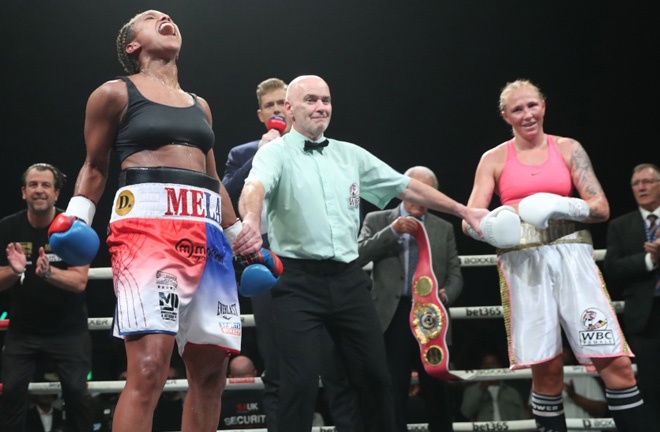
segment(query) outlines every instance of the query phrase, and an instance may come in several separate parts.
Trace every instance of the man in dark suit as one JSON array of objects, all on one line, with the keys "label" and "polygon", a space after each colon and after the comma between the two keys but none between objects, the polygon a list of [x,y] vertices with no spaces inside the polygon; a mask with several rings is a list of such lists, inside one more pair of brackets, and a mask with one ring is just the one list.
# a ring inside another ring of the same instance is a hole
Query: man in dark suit
[{"label": "man in dark suit", "polygon": [[[229,152],[222,181],[230,197],[235,208],[238,208],[238,201],[246,178],[252,167],[252,160],[258,149],[281,136],[280,131],[275,128],[269,129],[269,120],[275,116],[283,117],[286,121],[285,134],[291,129],[291,122],[286,117],[284,106],[287,84],[278,78],[270,78],[258,84],[256,92],[259,108],[256,115],[268,130],[260,139],[236,146]],[[323,331],[324,343],[320,344],[323,350],[321,371],[323,386],[322,390],[328,402],[332,421],[339,432],[354,432],[359,422],[355,408],[357,402],[355,393],[351,388],[346,369],[343,365],[343,361],[328,333]],[[251,298],[251,307],[255,318],[257,342],[260,354],[263,359],[265,371],[262,378],[265,386],[263,403],[269,432],[276,432],[276,418],[279,384],[279,350],[272,322],[272,293],[268,291]],[[269,247],[265,215],[262,214],[261,229],[264,249]],[[247,353],[254,358],[253,353]]]},{"label": "man in dark suit", "polygon": [[[256,92],[259,108],[257,112],[258,119],[268,130],[262,135],[261,139],[248,142],[232,148],[229,152],[222,181],[230,197],[235,208],[238,208],[238,201],[246,178],[252,166],[252,159],[260,147],[280,136],[280,132],[277,128],[268,129],[268,121],[274,116],[285,117],[284,105],[285,95],[287,86],[285,82],[277,78],[269,78],[258,85]],[[290,122],[286,122],[285,134],[291,128]],[[262,225],[262,234],[266,232],[265,227]],[[265,248],[269,246],[264,244]]]},{"label": "man in dark suit", "polygon": [[63,411],[53,405],[56,399],[54,394],[43,394],[41,395],[29,395],[32,402],[27,411],[25,423],[25,432],[59,432],[66,431],[65,426]]},{"label": "man in dark suit", "polygon": [[[373,281],[372,296],[384,334],[389,369],[392,376],[397,430],[401,432],[407,431],[405,413],[409,391],[412,369],[417,370],[420,383],[420,392],[425,402],[429,420],[429,431],[434,432],[452,431],[452,418],[447,383],[432,377],[426,373],[421,362],[419,346],[410,329],[409,320],[411,305],[411,281],[415,268],[408,264],[409,244],[416,241],[410,235],[416,227],[412,217],[420,219],[426,228],[431,248],[433,269],[438,281],[440,299],[447,308],[461,294],[463,282],[453,228],[449,222],[427,212],[427,208],[404,202],[394,209],[367,213],[358,241],[360,265],[373,261],[372,277]],[[417,166],[409,169],[405,174],[437,189],[438,183],[436,176],[429,168]]]},{"label": "man in dark suit", "polygon": [[631,181],[632,191],[639,208],[609,222],[607,240],[607,251],[604,264],[605,275],[612,284],[620,286],[625,301],[624,318],[626,336],[635,355],[638,369],[638,382],[651,424],[650,430],[660,430],[660,370],[657,365],[660,354],[660,277],[658,267],[660,259],[660,241],[657,230],[660,214],[660,169],[654,164],[640,164],[634,168]]}]

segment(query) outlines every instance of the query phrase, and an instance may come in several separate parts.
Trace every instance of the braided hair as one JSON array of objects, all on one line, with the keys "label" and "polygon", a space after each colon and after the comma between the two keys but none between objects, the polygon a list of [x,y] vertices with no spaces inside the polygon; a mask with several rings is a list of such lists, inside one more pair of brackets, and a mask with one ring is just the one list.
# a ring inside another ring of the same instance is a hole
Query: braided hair
[{"label": "braided hair", "polygon": [[125,71],[129,74],[135,74],[140,72],[140,65],[136,57],[129,55],[126,51],[126,46],[131,42],[132,42],[135,36],[134,26],[136,19],[142,14],[138,14],[123,25],[118,34],[116,41],[117,53],[119,61]]}]

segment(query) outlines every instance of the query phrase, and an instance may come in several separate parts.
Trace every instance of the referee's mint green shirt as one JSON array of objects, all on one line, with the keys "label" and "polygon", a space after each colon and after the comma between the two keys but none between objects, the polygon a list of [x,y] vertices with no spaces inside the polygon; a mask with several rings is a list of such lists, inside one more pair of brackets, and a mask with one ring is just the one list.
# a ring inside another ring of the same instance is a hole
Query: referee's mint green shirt
[{"label": "referee's mint green shirt", "polygon": [[346,142],[329,139],[329,145],[322,150],[304,151],[304,136],[293,129],[288,133],[257,150],[248,179],[260,180],[266,190],[269,247],[279,256],[302,259],[330,259],[342,262],[350,262],[358,257],[357,239],[360,220],[360,199],[365,199],[381,209],[392,199],[405,190],[411,178],[398,172],[359,146]]}]

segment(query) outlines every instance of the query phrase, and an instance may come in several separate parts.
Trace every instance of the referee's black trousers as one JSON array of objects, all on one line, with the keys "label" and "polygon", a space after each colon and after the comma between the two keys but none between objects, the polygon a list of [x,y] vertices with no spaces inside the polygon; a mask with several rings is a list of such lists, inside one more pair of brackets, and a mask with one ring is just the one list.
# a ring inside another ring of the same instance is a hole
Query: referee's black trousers
[{"label": "referee's black trousers", "polygon": [[320,370],[321,330],[326,327],[343,357],[348,370],[350,380],[357,392],[359,400],[358,414],[366,431],[381,432],[394,432],[394,415],[391,379],[388,371],[382,334],[370,292],[371,281],[366,272],[354,262],[349,264],[330,261],[296,260],[283,258],[285,271],[272,291],[274,319],[280,354],[280,380],[278,416],[278,430],[290,432],[309,432],[312,426]]}]

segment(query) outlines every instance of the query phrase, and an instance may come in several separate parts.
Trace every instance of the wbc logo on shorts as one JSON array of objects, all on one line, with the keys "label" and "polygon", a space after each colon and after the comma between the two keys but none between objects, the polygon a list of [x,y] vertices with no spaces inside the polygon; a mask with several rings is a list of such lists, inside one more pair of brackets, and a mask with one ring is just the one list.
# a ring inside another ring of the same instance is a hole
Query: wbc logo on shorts
[{"label": "wbc logo on shorts", "polygon": [[615,345],[613,330],[607,330],[608,324],[607,316],[600,310],[596,308],[589,308],[582,312],[580,320],[585,331],[580,331],[579,336],[580,344],[584,346],[605,345]]},{"label": "wbc logo on shorts", "polygon": [[598,309],[592,308],[584,311],[582,315],[582,322],[584,327],[588,330],[594,330],[603,329],[607,327],[607,321],[602,312]]}]

